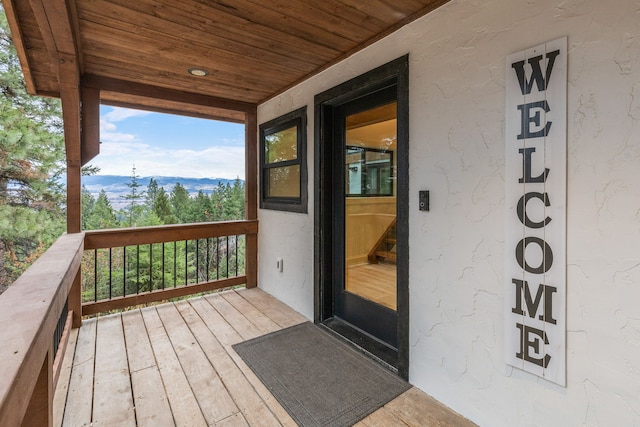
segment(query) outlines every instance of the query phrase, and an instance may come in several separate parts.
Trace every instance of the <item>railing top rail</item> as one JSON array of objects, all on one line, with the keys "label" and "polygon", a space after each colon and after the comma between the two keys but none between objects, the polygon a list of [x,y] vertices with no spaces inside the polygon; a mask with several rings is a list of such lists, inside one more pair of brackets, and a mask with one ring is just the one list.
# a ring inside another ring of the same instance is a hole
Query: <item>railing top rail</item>
[{"label": "railing top rail", "polygon": [[0,324],[2,328],[0,335],[0,379],[0,425],[20,425],[28,405],[30,397],[35,387],[45,355],[52,349],[52,337],[75,277],[79,270],[83,249],[84,233],[63,235],[21,276],[0,296]]},{"label": "railing top rail", "polygon": [[129,228],[89,231],[85,232],[85,249],[96,249],[138,245],[205,238],[233,235],[244,235],[258,234],[258,220],[240,220],[238,221],[214,222],[187,224]]}]

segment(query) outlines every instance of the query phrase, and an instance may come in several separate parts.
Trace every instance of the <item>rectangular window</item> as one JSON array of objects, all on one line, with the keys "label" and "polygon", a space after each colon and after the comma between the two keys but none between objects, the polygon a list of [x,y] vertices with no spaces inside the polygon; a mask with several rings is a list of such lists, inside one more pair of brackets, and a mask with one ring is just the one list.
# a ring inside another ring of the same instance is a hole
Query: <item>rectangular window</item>
[{"label": "rectangular window", "polygon": [[345,194],[350,197],[363,196],[393,196],[393,152],[379,149],[351,146],[347,145],[345,161],[346,168],[345,175]]},{"label": "rectangular window", "polygon": [[260,208],[305,213],[307,212],[307,174],[306,151],[306,106],[290,113],[260,125],[260,168],[261,172],[260,187]]}]

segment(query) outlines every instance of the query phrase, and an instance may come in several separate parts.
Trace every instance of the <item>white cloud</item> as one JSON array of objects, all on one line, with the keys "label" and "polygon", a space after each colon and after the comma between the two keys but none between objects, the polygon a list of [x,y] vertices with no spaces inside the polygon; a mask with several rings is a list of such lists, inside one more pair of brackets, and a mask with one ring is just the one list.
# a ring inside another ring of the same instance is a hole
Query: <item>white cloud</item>
[{"label": "white cloud", "polygon": [[129,143],[139,140],[136,136],[132,134],[115,132],[109,132],[105,131],[101,132],[101,136],[100,138],[101,142],[106,143]]},{"label": "white cloud", "polygon": [[222,138],[218,145],[212,146],[202,149],[194,149],[182,148],[178,145],[174,148],[167,148],[149,145],[139,136],[129,133],[118,132],[117,122],[130,118],[144,116],[151,113],[144,111],[121,108],[115,108],[101,116],[101,141],[100,154],[90,163],[99,167],[101,175],[130,175],[134,164],[137,174],[141,176],[167,176],[205,178],[221,178],[234,179],[238,177],[244,178],[245,155],[244,150],[244,141],[230,138]]},{"label": "white cloud", "polygon": [[145,116],[152,113],[147,111],[124,108],[115,107],[111,110],[102,117],[106,122],[117,122],[133,117],[138,117]]},{"label": "white cloud", "polygon": [[108,122],[103,118],[101,118],[100,123],[100,129],[101,133],[115,131],[117,128],[115,124]]},{"label": "white cloud", "polygon": [[141,176],[169,176],[203,178],[221,178],[234,179],[238,177],[244,178],[244,147],[211,147],[203,150],[165,149],[140,143],[122,143],[118,144],[103,144],[100,155],[92,161],[93,165],[100,167],[100,174],[109,175],[130,175],[135,164],[137,174]]},{"label": "white cloud", "polygon": [[100,138],[103,143],[110,143],[131,142],[137,140],[136,136],[132,134],[117,132],[117,126],[115,123],[132,117],[136,117],[148,115],[149,112],[124,108],[118,108],[114,107],[112,110],[105,114],[104,113],[100,119]]}]

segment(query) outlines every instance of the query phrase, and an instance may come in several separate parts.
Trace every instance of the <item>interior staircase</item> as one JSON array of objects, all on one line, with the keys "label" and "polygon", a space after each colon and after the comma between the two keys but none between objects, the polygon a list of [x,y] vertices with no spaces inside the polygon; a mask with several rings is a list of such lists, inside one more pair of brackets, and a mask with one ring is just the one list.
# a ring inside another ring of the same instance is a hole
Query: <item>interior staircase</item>
[{"label": "interior staircase", "polygon": [[397,259],[396,246],[397,241],[396,238],[396,226],[397,218],[394,218],[392,222],[369,252],[368,257],[369,264],[376,264],[382,261],[396,264]]}]

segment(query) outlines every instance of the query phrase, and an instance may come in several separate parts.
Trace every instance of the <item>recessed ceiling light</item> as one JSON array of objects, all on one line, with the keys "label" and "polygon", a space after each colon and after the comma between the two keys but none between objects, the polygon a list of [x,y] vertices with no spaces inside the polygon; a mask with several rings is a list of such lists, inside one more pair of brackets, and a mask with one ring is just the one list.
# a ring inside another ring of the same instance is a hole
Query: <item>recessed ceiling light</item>
[{"label": "recessed ceiling light", "polygon": [[201,77],[205,76],[209,74],[208,71],[202,68],[192,68],[188,69],[188,71],[191,75],[199,77]]}]

